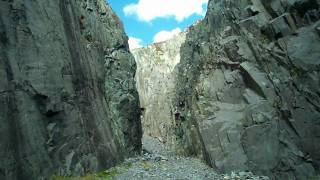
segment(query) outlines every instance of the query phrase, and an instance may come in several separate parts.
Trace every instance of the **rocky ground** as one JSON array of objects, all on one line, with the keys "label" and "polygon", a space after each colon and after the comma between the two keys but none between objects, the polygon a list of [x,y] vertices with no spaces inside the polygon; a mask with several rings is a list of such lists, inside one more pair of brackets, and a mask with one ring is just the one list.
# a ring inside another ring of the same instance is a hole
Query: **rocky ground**
[{"label": "rocky ground", "polygon": [[[172,156],[168,157],[160,156],[150,154],[146,154],[141,157],[133,159],[129,159],[125,164],[128,169],[125,171],[117,171],[121,173],[114,176],[114,179],[123,180],[159,179],[168,179],[191,180],[199,180],[204,179],[217,180],[242,179],[263,180],[267,180],[270,178],[264,177],[255,176],[250,172],[236,172],[229,174],[219,174],[211,168],[198,159],[187,157],[180,157]],[[106,172],[112,174],[113,169]]]},{"label": "rocky ground", "polygon": [[123,164],[116,167],[103,172],[96,176],[98,180],[99,179],[106,179],[129,180],[139,180],[144,179],[148,180],[152,179],[159,180],[167,179],[188,180],[203,180],[207,179],[214,180],[242,180],[246,179],[251,180],[268,180],[268,177],[256,176],[249,172],[234,172],[230,174],[220,174],[215,171],[200,160],[195,158],[174,156],[170,152],[166,151],[165,147],[156,139],[149,137],[143,137],[144,155],[135,158],[127,159]]}]

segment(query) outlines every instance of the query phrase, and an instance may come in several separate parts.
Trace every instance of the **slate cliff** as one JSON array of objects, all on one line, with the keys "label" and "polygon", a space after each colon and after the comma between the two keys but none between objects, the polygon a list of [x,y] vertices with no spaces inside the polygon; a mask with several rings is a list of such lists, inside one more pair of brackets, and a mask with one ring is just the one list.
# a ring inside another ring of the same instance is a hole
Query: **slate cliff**
[{"label": "slate cliff", "polygon": [[180,62],[180,46],[185,42],[186,31],[176,35],[172,39],[162,42],[156,43],[142,48],[131,50],[137,62],[137,71],[136,75],[137,89],[139,93],[140,103],[142,110],[142,116],[143,114],[142,123],[144,134],[149,136],[158,138],[161,142],[171,142],[173,136],[172,134],[172,120],[171,118],[173,114],[173,99],[175,87],[174,76],[175,72],[174,71],[175,66]]},{"label": "slate cliff", "polygon": [[274,179],[307,179],[313,176],[320,166],[320,37],[320,21],[319,0],[210,0],[206,17],[197,25],[190,28],[186,41],[180,50],[181,61],[178,65],[178,77],[176,86],[175,105],[178,111],[173,119],[175,123],[175,136],[177,140],[177,150],[184,154],[200,156],[212,166],[222,171],[243,170],[249,170],[259,174],[267,175]]},{"label": "slate cliff", "polygon": [[104,0],[35,0],[31,1],[19,0],[2,0],[0,4],[0,137],[0,179],[38,179],[54,175],[82,175],[90,171],[97,171],[114,165],[129,155],[139,152],[141,148],[141,132],[139,102],[134,80],[136,66],[133,57],[129,52],[127,41],[121,22]]}]

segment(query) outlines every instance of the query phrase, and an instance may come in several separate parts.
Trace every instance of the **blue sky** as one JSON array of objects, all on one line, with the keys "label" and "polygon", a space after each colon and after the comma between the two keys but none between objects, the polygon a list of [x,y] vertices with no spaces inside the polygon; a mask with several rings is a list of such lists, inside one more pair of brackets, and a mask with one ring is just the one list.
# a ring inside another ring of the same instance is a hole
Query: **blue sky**
[{"label": "blue sky", "polygon": [[186,28],[198,20],[204,17],[207,7],[207,0],[107,0],[107,1],[123,22],[126,32],[129,37],[129,43],[131,48],[135,48],[148,45],[154,42],[159,42],[172,37],[172,35],[184,30]]}]

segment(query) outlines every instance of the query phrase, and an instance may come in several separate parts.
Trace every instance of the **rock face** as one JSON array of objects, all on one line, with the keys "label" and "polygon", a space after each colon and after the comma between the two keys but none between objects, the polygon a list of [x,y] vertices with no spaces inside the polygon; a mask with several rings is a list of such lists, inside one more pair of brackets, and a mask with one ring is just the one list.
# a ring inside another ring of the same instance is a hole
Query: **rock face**
[{"label": "rock face", "polygon": [[179,114],[173,117],[175,133],[180,153],[199,156],[206,160],[210,165],[224,172],[235,170],[249,170],[259,174],[267,175],[274,179],[309,179],[320,167],[320,47],[320,21],[319,0],[210,0],[206,17],[197,25],[190,28],[186,41],[181,48],[181,61],[178,65],[178,78],[176,84],[175,104]]},{"label": "rock face", "polygon": [[144,132],[147,136],[157,137],[160,141],[165,142],[171,141],[170,137],[173,137],[172,130],[172,116],[174,112],[172,99],[174,96],[175,85],[174,68],[180,61],[180,46],[185,42],[186,31],[176,35],[171,39],[167,41],[153,44],[143,48],[132,50],[132,51],[137,63],[137,71],[136,75],[137,89],[139,93],[140,103],[143,113],[142,125]]},{"label": "rock face", "polygon": [[55,1],[47,0],[35,0],[31,1],[15,0],[0,1],[0,128],[0,179],[39,179],[53,175],[82,175],[90,171],[94,171],[109,167],[129,156],[141,150],[141,131],[139,102],[134,80],[136,66],[133,58],[128,49],[127,39],[120,21],[104,0],[59,0]]}]

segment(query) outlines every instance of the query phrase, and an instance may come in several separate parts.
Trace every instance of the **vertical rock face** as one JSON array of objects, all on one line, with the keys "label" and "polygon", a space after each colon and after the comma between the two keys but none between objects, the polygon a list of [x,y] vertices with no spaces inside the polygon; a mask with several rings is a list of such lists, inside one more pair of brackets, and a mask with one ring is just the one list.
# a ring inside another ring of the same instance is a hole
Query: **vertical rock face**
[{"label": "vertical rock face", "polygon": [[82,175],[90,171],[94,171],[111,166],[120,161],[126,156],[139,151],[141,147],[141,138],[140,115],[138,97],[135,87],[134,77],[136,65],[133,58],[128,49],[127,38],[123,30],[122,24],[104,0],[55,0],[35,0],[31,1],[19,0],[5,0],[0,2],[0,133],[0,179],[34,179],[55,175]]},{"label": "vertical rock face", "polygon": [[191,28],[181,49],[181,61],[178,66],[178,78],[176,84],[175,104],[178,109],[179,115],[174,118],[175,123],[175,134],[181,153],[197,155],[202,157],[212,166],[222,171],[241,170],[249,170],[269,176],[275,179],[306,179],[314,174],[320,168],[320,85],[320,17],[318,0],[223,0],[210,0],[206,17],[201,23]]},{"label": "vertical rock face", "polygon": [[173,136],[167,133],[172,132],[172,117],[174,113],[172,98],[173,98],[175,85],[174,80],[174,68],[180,61],[180,48],[185,40],[186,32],[182,32],[171,39],[167,41],[153,44],[144,48],[136,49],[132,51],[137,63],[136,81],[140,99],[140,104],[143,111],[143,115],[142,126],[146,135],[154,137],[158,137],[161,141],[166,142]]}]

